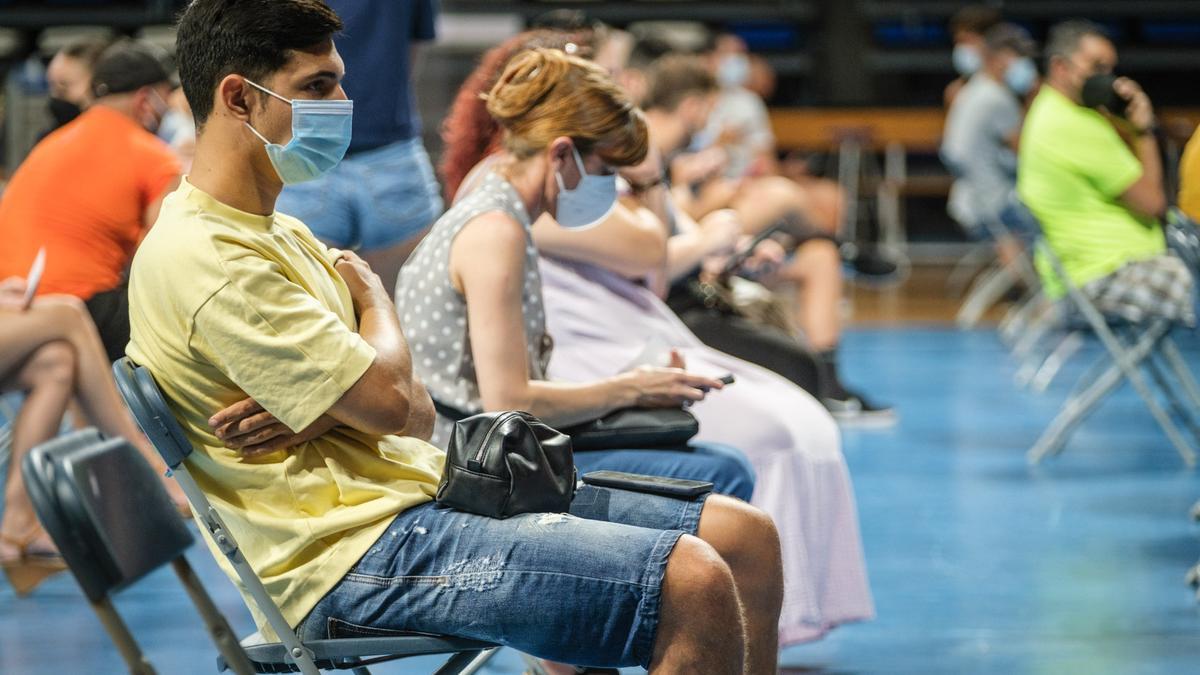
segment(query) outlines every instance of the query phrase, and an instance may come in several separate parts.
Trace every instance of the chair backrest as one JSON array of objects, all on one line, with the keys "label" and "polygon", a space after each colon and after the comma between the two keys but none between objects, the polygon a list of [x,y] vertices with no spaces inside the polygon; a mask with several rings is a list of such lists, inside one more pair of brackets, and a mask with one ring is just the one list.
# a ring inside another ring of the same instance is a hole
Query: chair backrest
[{"label": "chair backrest", "polygon": [[121,438],[106,439],[95,429],[83,429],[35,447],[26,457],[21,468],[25,486],[41,523],[54,541],[89,600],[96,603],[183,554],[194,540],[160,481],[160,477],[128,441]]},{"label": "chair backrest", "polygon": [[114,362],[112,368],[118,389],[139,426],[170,468],[175,469],[192,453],[193,449],[184,432],[173,415],[151,373],[143,367],[137,365],[126,356]]}]

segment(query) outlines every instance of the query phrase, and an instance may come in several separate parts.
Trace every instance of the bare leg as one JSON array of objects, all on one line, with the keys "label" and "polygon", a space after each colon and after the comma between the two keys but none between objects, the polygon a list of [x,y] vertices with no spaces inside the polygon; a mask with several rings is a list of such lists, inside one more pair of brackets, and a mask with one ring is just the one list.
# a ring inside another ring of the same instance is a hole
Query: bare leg
[{"label": "bare leg", "polygon": [[[738,214],[745,232],[753,234],[759,232],[789,216],[801,216],[808,227],[814,227],[812,220],[812,204],[807,193],[798,185],[789,179],[776,176],[748,180],[730,204]],[[799,231],[791,232],[794,236],[801,236],[808,233]]]},{"label": "bare leg", "polygon": [[[118,394],[99,335],[82,302],[69,296],[52,296],[37,300],[26,312],[4,312],[3,319],[5,330],[0,333],[0,372],[7,372],[44,344],[56,340],[67,342],[73,348],[76,359],[75,393],[87,417],[106,435],[124,437],[137,448],[156,471],[164,474],[167,466],[137,427]],[[180,489],[173,481],[165,481],[165,486],[175,502],[180,505],[187,504]]]},{"label": "bare leg", "polygon": [[712,675],[741,675],[744,667],[745,632],[732,571],[711,546],[695,537],[684,535],[677,543],[668,561],[663,584],[659,623],[649,672],[654,674],[701,673]]},{"label": "bare leg", "polygon": [[700,522],[699,537],[709,543],[730,567],[745,619],[747,642],[746,672],[755,675],[776,673],[778,661],[778,630],[783,591],[783,577],[780,541],[774,524],[765,513],[739,500],[715,495],[708,499]]},{"label": "bare leg", "polygon": [[840,339],[840,327],[839,304],[843,291],[843,285],[840,254],[836,246],[828,240],[809,240],[798,247],[794,260],[778,274],[781,279],[798,285],[796,316],[797,324],[804,333],[811,347],[818,352],[836,347]]},{"label": "bare leg", "polygon": [[389,295],[394,296],[400,270],[402,266],[422,239],[428,230],[422,230],[419,234],[389,248],[369,251],[362,251],[361,256],[383,281]]},{"label": "bare leg", "polygon": [[76,361],[74,350],[69,343],[62,341],[51,341],[37,348],[12,380],[12,387],[29,392],[13,425],[12,448],[8,474],[5,484],[3,520],[0,524],[0,533],[6,540],[0,540],[0,559],[11,559],[19,556],[21,552],[13,543],[21,544],[38,551],[53,551],[54,547],[40,527],[22,481],[20,468],[23,457],[35,446],[53,438],[56,434],[73,392]]}]

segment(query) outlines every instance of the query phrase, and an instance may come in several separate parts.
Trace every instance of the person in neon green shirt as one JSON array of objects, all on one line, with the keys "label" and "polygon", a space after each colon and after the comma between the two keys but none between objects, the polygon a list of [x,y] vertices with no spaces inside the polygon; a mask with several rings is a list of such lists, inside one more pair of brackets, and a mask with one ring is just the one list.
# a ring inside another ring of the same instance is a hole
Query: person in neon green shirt
[{"label": "person in neon green shirt", "polygon": [[[1082,104],[1083,83],[1091,76],[1111,73],[1117,64],[1117,51],[1100,27],[1087,21],[1069,21],[1054,27],[1047,42],[1047,80],[1030,107],[1019,145],[1018,194],[1040,222],[1048,244],[1060,259],[1071,284],[1082,287],[1102,310],[1137,322],[1157,317],[1194,323],[1191,275],[1181,260],[1168,254],[1159,220],[1167,205],[1158,145],[1152,133],[1155,115],[1150,100],[1137,83],[1127,78],[1118,78],[1112,87],[1128,104],[1123,118],[1105,109],[1091,109]],[[1064,288],[1045,260],[1037,261],[1051,298],[1062,296]]]},{"label": "person in neon green shirt", "polygon": [[[395,308],[379,277],[355,254],[326,249],[299,220],[274,211],[283,184],[314,178],[338,163],[347,147],[351,105],[340,83],[345,69],[331,38],[343,25],[323,0],[192,0],[179,21],[177,44],[181,81],[199,127],[191,175],[168,198],[133,263],[130,280],[131,358],[152,372],[194,448],[187,465],[289,622],[306,640],[409,631],[452,635],[493,642],[548,659],[612,666],[642,665],[654,672],[742,673],[748,659],[754,672],[773,672],[783,587],[780,542],[771,518],[744,502],[714,494],[684,499],[583,485],[565,514],[522,514],[501,520],[436,506],[433,501],[445,454],[429,443],[434,417],[432,402],[418,377]],[[526,156],[514,167],[531,202],[557,209],[556,171],[581,190],[584,177],[560,152],[572,140],[558,133],[556,148]],[[643,130],[639,113],[601,70],[563,54],[571,71],[568,81],[595,87],[619,117],[596,142],[601,147],[621,130]],[[539,114],[584,117],[592,111],[578,102],[536,107]],[[557,71],[534,68],[519,72],[547,92]],[[506,97],[517,101],[530,90],[517,83]],[[614,175],[590,148],[586,158]]]}]

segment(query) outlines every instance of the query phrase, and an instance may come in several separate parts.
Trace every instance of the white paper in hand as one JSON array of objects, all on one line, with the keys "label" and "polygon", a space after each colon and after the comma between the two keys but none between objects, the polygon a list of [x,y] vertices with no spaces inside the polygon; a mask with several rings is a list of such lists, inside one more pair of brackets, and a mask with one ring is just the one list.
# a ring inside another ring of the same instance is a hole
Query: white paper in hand
[{"label": "white paper in hand", "polygon": [[46,250],[42,246],[37,254],[28,274],[26,280],[26,289],[22,307],[27,308],[31,305],[40,283],[45,268]]}]

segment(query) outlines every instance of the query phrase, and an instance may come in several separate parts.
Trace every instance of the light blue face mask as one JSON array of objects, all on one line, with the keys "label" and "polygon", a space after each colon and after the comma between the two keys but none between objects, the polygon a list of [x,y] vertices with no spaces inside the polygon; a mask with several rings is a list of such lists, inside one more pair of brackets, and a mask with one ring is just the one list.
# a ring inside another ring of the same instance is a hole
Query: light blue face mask
[{"label": "light blue face mask", "polygon": [[953,48],[952,57],[953,67],[958,74],[963,77],[969,77],[982,68],[982,57],[977,48],[966,44],[958,44]]},{"label": "light blue face mask", "polygon": [[1038,74],[1036,66],[1031,58],[1021,57],[1011,62],[1005,70],[1004,75],[1005,84],[1014,92],[1022,96],[1028,93],[1035,83]]},{"label": "light blue face mask", "polygon": [[595,226],[607,217],[615,207],[617,200],[616,175],[591,175],[586,172],[582,158],[572,145],[572,152],[581,177],[575,189],[566,189],[561,170],[555,172],[559,190],[555,216],[556,221],[564,228],[580,229]]},{"label": "light blue face mask", "polygon": [[735,53],[722,57],[717,68],[716,77],[720,85],[724,87],[738,87],[743,85],[750,76],[750,60],[745,54]]},{"label": "light blue face mask", "polygon": [[265,144],[268,156],[283,183],[289,185],[313,180],[328,172],[342,160],[351,140],[352,128],[353,100],[327,100],[287,99],[272,91],[247,79],[246,82],[263,92],[290,104],[292,111],[292,137],[286,146],[270,142],[247,122],[246,126]]}]

